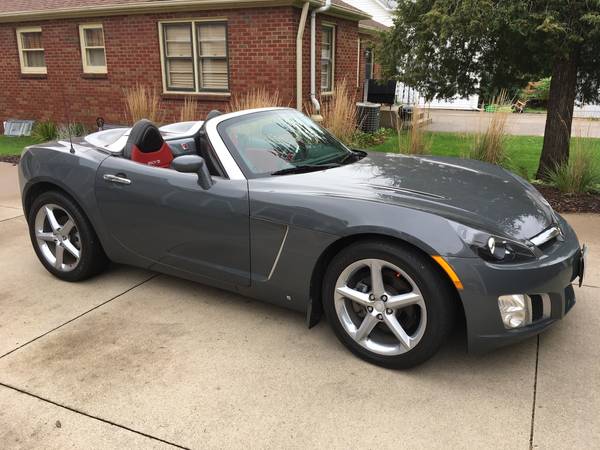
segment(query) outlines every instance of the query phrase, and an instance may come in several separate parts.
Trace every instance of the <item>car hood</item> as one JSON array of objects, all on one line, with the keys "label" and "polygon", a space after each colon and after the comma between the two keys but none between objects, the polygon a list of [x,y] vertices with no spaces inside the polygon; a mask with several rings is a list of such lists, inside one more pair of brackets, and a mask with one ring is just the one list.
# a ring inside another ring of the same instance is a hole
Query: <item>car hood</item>
[{"label": "car hood", "polygon": [[270,179],[278,184],[278,189],[292,189],[315,195],[323,195],[375,201],[418,209],[440,215],[454,221],[499,235],[519,239],[529,239],[550,226],[554,220],[554,214],[550,206],[534,187],[520,178],[497,166],[477,161],[443,157],[417,157],[395,154],[369,153],[367,157],[355,163],[332,169],[303,174],[275,177]]}]

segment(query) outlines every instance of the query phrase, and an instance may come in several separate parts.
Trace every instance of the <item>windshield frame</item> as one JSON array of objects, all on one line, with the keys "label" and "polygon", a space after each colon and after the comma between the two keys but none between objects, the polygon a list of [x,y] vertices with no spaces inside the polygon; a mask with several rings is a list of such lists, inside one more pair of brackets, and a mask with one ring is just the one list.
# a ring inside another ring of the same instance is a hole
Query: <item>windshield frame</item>
[{"label": "windshield frame", "polygon": [[[275,108],[259,109],[243,114],[238,114],[233,117],[229,117],[216,123],[216,130],[219,137],[229,152],[244,175],[248,179],[267,178],[274,177],[273,172],[260,173],[256,173],[249,168],[239,151],[226,133],[222,129],[229,121],[244,121],[248,116],[257,115],[275,114],[283,112],[293,112],[304,116],[304,118],[312,122],[327,138],[332,140],[342,149],[346,151],[346,154],[339,154],[345,157],[353,155],[355,152],[340,141],[326,129],[322,127],[307,116],[293,108],[273,107]],[[331,161],[323,161],[323,170],[331,169]],[[299,164],[295,167],[302,167],[302,164]]]}]

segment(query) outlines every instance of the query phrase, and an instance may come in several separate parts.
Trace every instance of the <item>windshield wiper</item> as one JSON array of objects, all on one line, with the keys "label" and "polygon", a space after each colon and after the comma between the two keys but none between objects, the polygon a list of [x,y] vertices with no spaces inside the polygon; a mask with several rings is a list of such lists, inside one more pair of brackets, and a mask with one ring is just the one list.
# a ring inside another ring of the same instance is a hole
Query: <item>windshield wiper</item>
[{"label": "windshield wiper", "polygon": [[292,174],[307,173],[309,172],[323,170],[331,168],[339,167],[341,165],[337,163],[330,163],[332,164],[312,165],[309,164],[305,165],[297,166],[279,170],[271,173],[272,176],[281,175]]}]

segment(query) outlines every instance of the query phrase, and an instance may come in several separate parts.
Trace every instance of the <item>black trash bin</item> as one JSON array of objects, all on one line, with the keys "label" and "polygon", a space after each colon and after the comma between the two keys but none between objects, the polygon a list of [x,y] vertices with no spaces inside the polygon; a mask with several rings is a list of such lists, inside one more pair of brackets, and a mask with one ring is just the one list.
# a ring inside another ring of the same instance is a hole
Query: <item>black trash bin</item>
[{"label": "black trash bin", "polygon": [[410,122],[412,121],[413,111],[413,107],[409,105],[403,105],[399,107],[398,112],[399,117],[401,122],[403,123]]}]

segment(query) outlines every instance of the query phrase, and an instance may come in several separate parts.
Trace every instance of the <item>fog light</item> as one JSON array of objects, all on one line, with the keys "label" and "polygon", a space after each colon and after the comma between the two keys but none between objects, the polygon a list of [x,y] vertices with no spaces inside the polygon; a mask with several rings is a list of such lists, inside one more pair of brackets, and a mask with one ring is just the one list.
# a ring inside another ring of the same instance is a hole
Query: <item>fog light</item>
[{"label": "fog light", "polygon": [[514,294],[512,295],[503,295],[498,298],[498,304],[502,320],[505,327],[509,329],[522,327],[530,323],[531,323],[531,299],[528,295],[522,294]]}]

